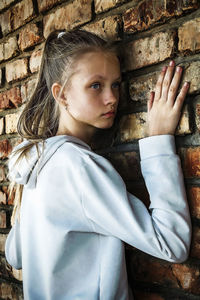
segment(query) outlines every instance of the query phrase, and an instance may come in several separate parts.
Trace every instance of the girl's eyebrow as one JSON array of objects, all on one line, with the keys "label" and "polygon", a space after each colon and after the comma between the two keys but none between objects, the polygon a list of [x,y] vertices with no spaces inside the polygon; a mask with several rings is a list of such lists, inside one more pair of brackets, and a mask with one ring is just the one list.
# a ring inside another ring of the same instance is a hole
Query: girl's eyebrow
[{"label": "girl's eyebrow", "polygon": [[[87,80],[88,80],[97,79],[95,78],[103,79],[103,80],[107,79],[107,78],[101,75],[97,74],[96,74],[91,77],[87,78]],[[114,81],[121,80],[121,76],[119,76],[119,77],[113,80]]]}]

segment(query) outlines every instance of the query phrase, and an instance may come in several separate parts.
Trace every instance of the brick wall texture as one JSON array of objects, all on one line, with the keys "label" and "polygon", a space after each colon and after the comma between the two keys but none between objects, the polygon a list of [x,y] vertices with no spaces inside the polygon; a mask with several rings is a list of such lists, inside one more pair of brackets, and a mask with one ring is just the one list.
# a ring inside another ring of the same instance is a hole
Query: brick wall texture
[{"label": "brick wall texture", "polygon": [[[49,33],[55,29],[61,29],[84,28],[107,38],[111,38],[126,45],[126,55],[123,70],[123,80],[120,103],[117,121],[119,126],[109,134],[107,141],[106,137],[101,144],[101,151],[117,169],[126,182],[128,190],[148,204],[148,195],[143,182],[139,165],[138,140],[145,136],[146,110],[146,104],[150,91],[154,89],[158,74],[163,66],[168,64],[171,59],[184,68],[184,80],[190,81],[190,89],[183,110],[182,116],[176,132],[176,138],[177,150],[181,158],[192,219],[193,227],[193,236],[189,260],[181,264],[173,264],[154,258],[126,245],[126,257],[129,281],[136,300],[193,299],[200,299],[200,144],[200,0],[192,0],[79,0],[0,0],[0,7],[0,299],[23,299],[22,286],[22,273],[13,269],[6,262],[4,252],[5,239],[10,229],[10,218],[13,206],[13,199],[8,197],[7,160],[12,148],[21,141],[16,131],[17,121],[23,104],[29,99],[35,85],[40,64],[43,44]],[[112,147],[108,143],[113,140]]]}]

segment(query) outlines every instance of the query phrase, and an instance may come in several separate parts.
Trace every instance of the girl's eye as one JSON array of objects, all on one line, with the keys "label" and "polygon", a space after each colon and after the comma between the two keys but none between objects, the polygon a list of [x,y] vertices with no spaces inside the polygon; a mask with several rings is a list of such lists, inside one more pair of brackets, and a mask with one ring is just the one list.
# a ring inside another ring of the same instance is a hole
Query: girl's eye
[{"label": "girl's eye", "polygon": [[99,89],[100,87],[100,83],[93,83],[91,86],[91,88],[95,89]]},{"label": "girl's eye", "polygon": [[121,82],[114,82],[112,85],[113,88],[117,88],[117,90],[120,86]]}]

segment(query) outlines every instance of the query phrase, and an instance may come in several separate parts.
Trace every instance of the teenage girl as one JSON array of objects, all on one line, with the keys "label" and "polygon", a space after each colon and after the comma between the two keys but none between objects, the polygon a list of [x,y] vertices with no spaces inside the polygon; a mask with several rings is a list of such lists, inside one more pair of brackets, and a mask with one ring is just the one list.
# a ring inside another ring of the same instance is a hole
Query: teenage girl
[{"label": "teenage girl", "polygon": [[19,185],[15,196],[19,198],[22,193],[20,213],[16,212],[16,217],[6,243],[6,258],[14,268],[23,270],[24,300],[126,300],[131,299],[128,288],[124,248],[124,242],[156,257],[173,262],[183,262],[188,257],[191,235],[191,225],[179,157],[175,153],[174,133],[178,123],[183,102],[189,87],[187,82],[177,93],[182,71],[181,67],[176,67],[173,61],[162,69],[155,90],[148,103],[148,137],[139,141],[142,171],[150,196],[151,203],[148,211],[142,202],[127,191],[123,180],[110,163],[91,149],[91,142],[97,130],[110,128],[113,124],[119,100],[119,90],[121,79],[119,58],[114,48],[99,37],[91,33],[79,30],[69,32],[54,31],[46,40],[39,78],[34,94],[21,114],[18,125],[18,131],[25,141],[16,147],[9,161],[10,178]]}]

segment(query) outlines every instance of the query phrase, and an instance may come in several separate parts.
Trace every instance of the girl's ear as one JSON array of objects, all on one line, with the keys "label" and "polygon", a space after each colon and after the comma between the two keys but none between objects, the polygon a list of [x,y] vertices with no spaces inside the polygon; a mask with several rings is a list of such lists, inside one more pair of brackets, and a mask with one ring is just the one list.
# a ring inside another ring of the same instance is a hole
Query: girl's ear
[{"label": "girl's ear", "polygon": [[59,104],[66,106],[67,102],[66,104],[66,98],[63,91],[60,96],[61,87],[62,88],[60,84],[56,82],[54,83],[53,84],[51,88],[51,91],[54,98],[58,103]]}]

